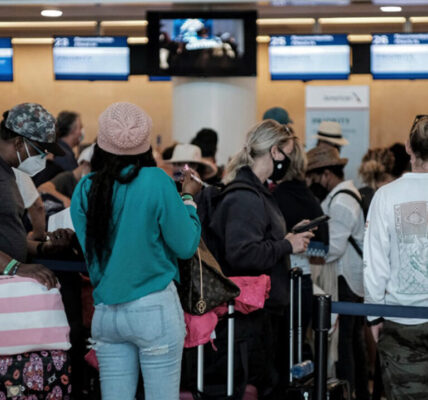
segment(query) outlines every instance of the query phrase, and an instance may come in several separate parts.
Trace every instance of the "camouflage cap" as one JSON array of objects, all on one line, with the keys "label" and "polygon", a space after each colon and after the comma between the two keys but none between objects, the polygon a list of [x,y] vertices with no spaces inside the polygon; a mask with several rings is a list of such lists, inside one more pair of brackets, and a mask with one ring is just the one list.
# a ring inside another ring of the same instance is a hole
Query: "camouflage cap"
[{"label": "camouflage cap", "polygon": [[60,147],[56,144],[55,119],[46,109],[39,104],[35,103],[22,103],[10,109],[5,124],[7,128],[19,135],[36,142],[43,144],[43,146],[47,151],[57,155],[62,155],[64,154]]}]

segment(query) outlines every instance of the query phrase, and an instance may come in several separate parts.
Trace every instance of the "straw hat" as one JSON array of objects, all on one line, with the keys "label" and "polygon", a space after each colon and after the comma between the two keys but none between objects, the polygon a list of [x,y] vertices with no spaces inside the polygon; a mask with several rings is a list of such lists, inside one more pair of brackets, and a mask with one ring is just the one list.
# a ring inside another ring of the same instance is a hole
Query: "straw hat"
[{"label": "straw hat", "polygon": [[190,144],[177,144],[174,149],[172,157],[170,160],[166,160],[165,162],[170,164],[175,163],[194,163],[204,167],[203,178],[207,179],[212,177],[217,174],[218,169],[215,164],[207,160],[202,158],[201,150],[198,146]]},{"label": "straw hat", "polygon": [[317,135],[313,136],[319,140],[322,140],[333,144],[341,146],[348,145],[349,143],[347,139],[343,138],[341,125],[337,122],[333,121],[322,121],[318,128]]},{"label": "straw hat", "polygon": [[341,158],[337,149],[333,147],[322,146],[318,146],[307,152],[308,163],[307,170],[308,172],[316,169],[325,167],[342,166],[346,165],[348,162],[348,158]]}]

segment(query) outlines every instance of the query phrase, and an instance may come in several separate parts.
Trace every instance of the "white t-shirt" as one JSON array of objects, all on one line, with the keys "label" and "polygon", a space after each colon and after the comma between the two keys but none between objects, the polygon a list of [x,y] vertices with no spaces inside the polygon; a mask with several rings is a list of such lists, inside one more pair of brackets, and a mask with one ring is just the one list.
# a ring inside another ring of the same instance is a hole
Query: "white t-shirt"
[{"label": "white t-shirt", "polygon": [[[428,173],[407,173],[397,180],[380,188],[375,194],[368,213],[364,243],[364,275],[365,303],[414,306],[428,306]],[[401,318],[386,318],[395,322],[407,325],[423,323],[427,320]]]},{"label": "white t-shirt", "polygon": [[16,181],[18,188],[24,203],[24,207],[27,209],[32,206],[39,196],[39,192],[37,190],[34,183],[29,175],[13,167],[14,174],[15,172]]}]

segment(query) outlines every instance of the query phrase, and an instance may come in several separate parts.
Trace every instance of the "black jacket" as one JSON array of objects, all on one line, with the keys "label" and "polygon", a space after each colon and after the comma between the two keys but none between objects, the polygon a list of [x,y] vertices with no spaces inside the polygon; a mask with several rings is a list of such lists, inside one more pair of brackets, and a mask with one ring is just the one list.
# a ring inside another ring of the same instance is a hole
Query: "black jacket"
[{"label": "black jacket", "polygon": [[[314,219],[324,214],[319,202],[308,187],[304,181],[294,180],[280,183],[275,189],[274,194],[285,220],[290,229],[299,222],[304,219]],[[327,255],[329,243],[329,237],[328,224],[324,223],[319,226],[315,233],[314,237],[311,241],[308,250],[309,255],[314,255],[319,252]]]},{"label": "black jacket", "polygon": [[271,275],[271,290],[270,297],[266,303],[266,308],[276,313],[282,313],[288,302],[288,281],[289,255],[293,251],[290,242],[284,239],[286,232],[285,222],[273,196],[262,184],[249,167],[243,167],[237,174],[236,181],[245,182],[255,188],[258,194],[250,190],[240,189],[228,193],[217,206],[210,222],[210,229],[217,239],[215,248],[210,249],[219,262],[226,276],[257,276],[263,274]]}]

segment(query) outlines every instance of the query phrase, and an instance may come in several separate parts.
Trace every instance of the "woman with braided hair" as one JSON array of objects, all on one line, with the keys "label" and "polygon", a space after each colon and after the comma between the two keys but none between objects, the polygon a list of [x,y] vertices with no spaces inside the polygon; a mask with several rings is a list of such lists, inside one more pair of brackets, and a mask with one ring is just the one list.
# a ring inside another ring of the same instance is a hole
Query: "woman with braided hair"
[{"label": "woman with braided hair", "polygon": [[200,240],[200,223],[192,197],[200,190],[200,185],[190,177],[197,172],[190,169],[184,172],[183,189],[186,194],[181,198],[172,179],[156,166],[150,146],[151,118],[136,105],[128,103],[115,103],[106,109],[99,118],[99,133],[92,160],[92,173],[82,178],[76,188],[72,199],[71,214],[77,236],[84,252],[94,292],[95,312],[92,323],[92,337],[99,362],[102,400],[131,400],[135,398],[140,365],[143,374],[146,400],[178,400],[182,353],[185,333],[184,316],[173,280],[179,280],[177,258],[188,259],[195,253]]}]

